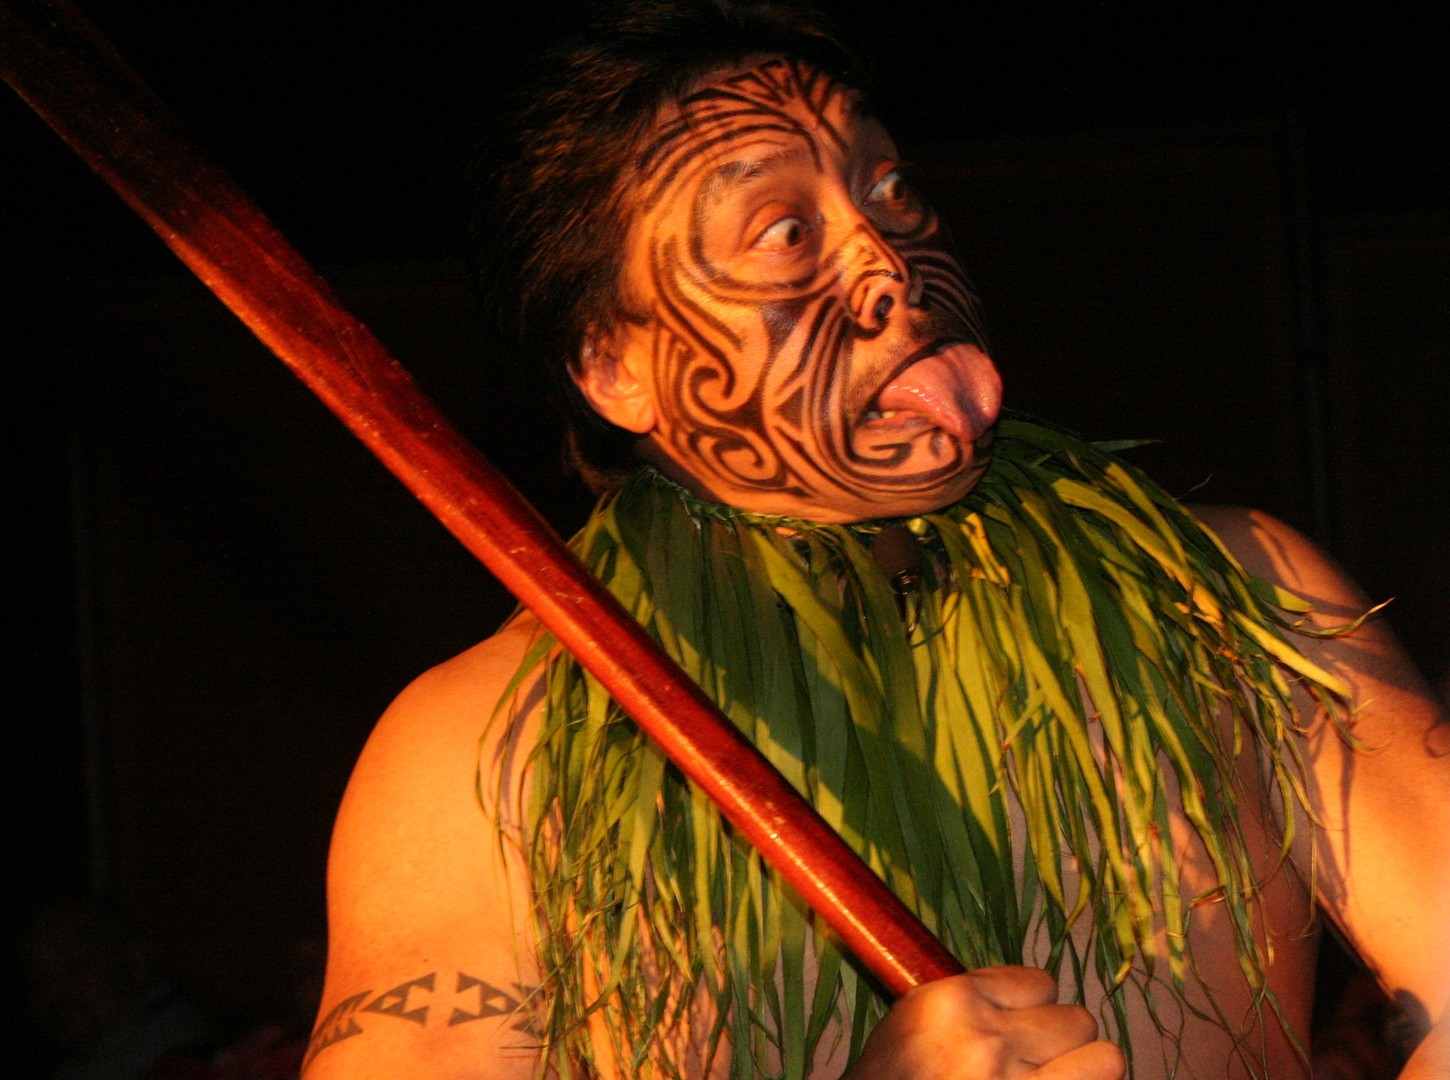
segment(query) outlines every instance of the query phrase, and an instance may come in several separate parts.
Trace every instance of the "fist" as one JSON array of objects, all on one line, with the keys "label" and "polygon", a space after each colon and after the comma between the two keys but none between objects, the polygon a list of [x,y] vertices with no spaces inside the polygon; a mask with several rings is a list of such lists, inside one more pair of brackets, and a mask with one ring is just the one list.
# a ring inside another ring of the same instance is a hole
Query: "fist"
[{"label": "fist", "polygon": [[1122,1080],[1127,1065],[1119,1048],[1097,1038],[1097,1023],[1087,1010],[1078,1006],[1056,1004],[1056,979],[1041,969],[1007,966],[981,969],[917,987],[899,1000],[873,1032],[863,1053],[843,1080],[864,1080],[869,1077],[995,1080],[1026,1078],[1033,1080]]}]

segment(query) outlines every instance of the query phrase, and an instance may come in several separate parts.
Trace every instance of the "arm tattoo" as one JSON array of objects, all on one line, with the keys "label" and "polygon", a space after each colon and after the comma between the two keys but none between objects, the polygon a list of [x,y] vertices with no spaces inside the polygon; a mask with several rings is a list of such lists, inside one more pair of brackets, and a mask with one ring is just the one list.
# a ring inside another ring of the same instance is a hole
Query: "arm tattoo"
[{"label": "arm tattoo", "polygon": [[379,1022],[372,1017],[387,1017],[424,1027],[430,1025],[452,1027],[491,1017],[516,1017],[510,1028],[533,1037],[535,1033],[525,1006],[537,992],[537,988],[513,983],[510,990],[459,971],[450,988],[447,978],[440,980],[437,972],[430,972],[380,992],[370,989],[351,995],[334,1005],[319,1022],[310,1039],[304,1062],[304,1070],[321,1051],[337,1043],[366,1034],[369,1026]]}]

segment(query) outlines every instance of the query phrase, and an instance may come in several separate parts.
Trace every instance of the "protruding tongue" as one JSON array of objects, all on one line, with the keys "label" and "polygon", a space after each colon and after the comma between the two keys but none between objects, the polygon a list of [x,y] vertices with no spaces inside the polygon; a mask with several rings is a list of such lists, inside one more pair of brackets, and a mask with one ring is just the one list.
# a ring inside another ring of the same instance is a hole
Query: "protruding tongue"
[{"label": "protruding tongue", "polygon": [[963,442],[975,441],[995,421],[1001,405],[1001,380],[995,368],[983,352],[974,346],[956,343],[909,366],[890,381],[873,403],[872,408],[883,413],[893,411],[916,413]]}]

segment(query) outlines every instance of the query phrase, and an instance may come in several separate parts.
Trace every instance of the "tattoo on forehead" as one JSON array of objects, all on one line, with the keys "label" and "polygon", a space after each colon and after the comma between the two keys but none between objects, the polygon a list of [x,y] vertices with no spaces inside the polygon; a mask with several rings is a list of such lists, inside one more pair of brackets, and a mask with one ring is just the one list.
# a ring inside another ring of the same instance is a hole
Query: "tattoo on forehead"
[{"label": "tattoo on forehead", "polygon": [[[646,210],[653,208],[669,190],[681,172],[720,147],[771,133],[802,139],[819,168],[820,156],[816,138],[823,138],[840,150],[846,146],[842,133],[825,115],[834,99],[847,106],[847,91],[821,72],[795,61],[772,60],[748,71],[730,76],[681,100],[678,115],[665,124],[656,139],[644,148],[638,162],[638,175],[649,178],[649,187],[643,205]],[[807,117],[818,134],[812,138],[801,120]]]}]

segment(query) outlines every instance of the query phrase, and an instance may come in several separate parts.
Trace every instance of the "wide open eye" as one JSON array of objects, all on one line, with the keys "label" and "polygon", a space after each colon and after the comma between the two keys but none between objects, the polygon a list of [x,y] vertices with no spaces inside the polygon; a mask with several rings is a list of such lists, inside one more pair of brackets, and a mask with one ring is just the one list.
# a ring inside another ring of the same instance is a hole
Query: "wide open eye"
[{"label": "wide open eye", "polygon": [[809,224],[803,219],[796,216],[788,216],[779,219],[762,232],[753,245],[757,250],[787,252],[805,243],[809,234]]},{"label": "wide open eye", "polygon": [[892,169],[878,180],[867,196],[867,203],[875,205],[904,206],[914,198],[914,192],[905,175],[904,167],[899,166]]}]

